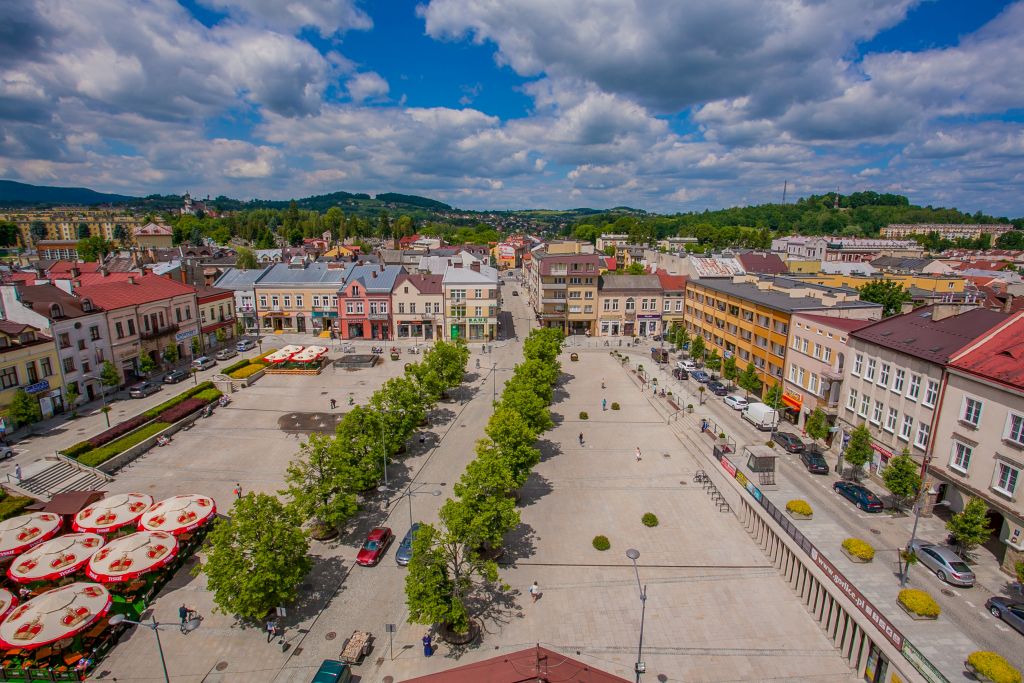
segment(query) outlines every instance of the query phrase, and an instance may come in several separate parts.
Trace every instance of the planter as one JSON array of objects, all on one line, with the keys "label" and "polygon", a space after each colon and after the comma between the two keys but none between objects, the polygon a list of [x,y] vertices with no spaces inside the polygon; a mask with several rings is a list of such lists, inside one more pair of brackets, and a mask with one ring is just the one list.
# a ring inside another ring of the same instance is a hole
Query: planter
[{"label": "planter", "polygon": [[938,619],[938,616],[926,616],[918,614],[914,612],[909,609],[901,602],[897,599],[897,603],[902,610],[912,619],[916,621],[933,621]]},{"label": "planter", "polygon": [[401,356],[397,353],[391,353],[390,356],[392,361],[398,361],[400,357]]},{"label": "planter", "polygon": [[871,559],[864,559],[850,553],[846,548],[841,546],[840,548],[842,553],[852,562],[857,563],[867,563],[871,562],[873,558]]},{"label": "planter", "polygon": [[570,360],[575,362],[579,360],[579,358],[578,354],[574,352],[570,354]]},{"label": "planter", "polygon": [[438,629],[438,636],[444,641],[453,645],[467,645],[473,642],[480,636],[481,628],[474,618],[470,620],[468,633],[462,634],[452,632],[447,624],[440,625]]},{"label": "planter", "polygon": [[990,682],[993,680],[978,671],[976,667],[969,662],[965,660],[964,665],[965,669],[973,676],[975,680],[980,681],[986,682]]},{"label": "planter", "polygon": [[786,511],[788,515],[795,520],[809,520],[813,518],[813,513],[809,515],[805,515],[793,512],[787,509]]}]

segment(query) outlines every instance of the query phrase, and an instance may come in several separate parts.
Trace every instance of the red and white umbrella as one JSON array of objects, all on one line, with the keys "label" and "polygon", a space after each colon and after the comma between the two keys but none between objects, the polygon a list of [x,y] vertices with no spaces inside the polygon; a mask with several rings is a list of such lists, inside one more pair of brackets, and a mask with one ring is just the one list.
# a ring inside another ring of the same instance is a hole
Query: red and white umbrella
[{"label": "red and white umbrella", "polygon": [[164,531],[177,535],[191,531],[198,528],[209,521],[216,513],[216,507],[212,498],[193,494],[176,496],[161,501],[155,504],[141,516],[138,526],[139,530],[146,531]]},{"label": "red and white umbrella", "polygon": [[147,494],[135,493],[127,493],[106,497],[83,509],[76,514],[73,521],[73,527],[75,531],[91,532],[105,534],[127,525],[136,523],[141,516],[154,502],[153,498]]},{"label": "red and white umbrella", "polygon": [[15,595],[10,591],[4,588],[0,588],[0,621],[2,621],[17,605],[19,601]]},{"label": "red and white umbrella", "polygon": [[62,524],[62,516],[52,513],[35,512],[11,518],[0,523],[0,558],[5,557],[15,556],[49,539],[58,533]]},{"label": "red and white umbrella", "polygon": [[89,558],[85,573],[91,578],[104,583],[112,583],[132,580],[161,567],[173,560],[178,551],[178,543],[176,537],[171,533],[156,531],[142,531],[117,538],[109,543]]},{"label": "red and white umbrella", "polygon": [[16,607],[0,626],[0,647],[9,649],[18,648],[29,650],[38,648],[76,634],[86,629],[104,616],[109,609],[112,601],[109,591],[102,585],[91,583],[74,583],[42,594]]},{"label": "red and white umbrella", "polygon": [[78,571],[104,543],[103,537],[93,533],[73,533],[56,537],[44,542],[15,558],[8,569],[7,574],[10,579],[20,583],[28,583],[36,581],[52,581]]}]

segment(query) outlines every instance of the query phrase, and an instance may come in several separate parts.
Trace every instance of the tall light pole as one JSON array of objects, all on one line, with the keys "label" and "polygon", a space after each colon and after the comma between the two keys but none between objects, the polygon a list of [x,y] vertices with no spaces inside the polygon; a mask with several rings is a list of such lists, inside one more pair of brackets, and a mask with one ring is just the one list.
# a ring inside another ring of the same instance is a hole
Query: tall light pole
[{"label": "tall light pole", "polygon": [[642,650],[646,602],[647,597],[646,590],[646,586],[641,586],[638,569],[637,560],[640,554],[636,549],[631,548],[626,550],[626,556],[632,561],[635,572],[639,593],[642,608],[637,659],[635,665],[636,683],[640,683],[641,679],[641,674],[646,672],[646,667],[645,663],[642,659]]},{"label": "tall light pole", "polygon": [[159,656],[163,671],[163,676],[165,683],[170,683],[167,669],[159,633],[159,629],[161,624],[154,619],[151,623],[135,621],[127,619],[123,614],[115,614],[108,621],[109,625],[114,626],[123,622],[145,627],[151,629],[155,635]]},{"label": "tall light pole", "polygon": [[100,392],[102,405],[101,410],[105,417],[108,429],[110,427],[109,412],[105,398],[105,385],[104,385],[101,377],[93,375],[84,375],[82,379],[96,380],[100,385]]},{"label": "tall light pole", "polygon": [[413,524],[412,497],[415,495],[426,495],[439,496],[443,493],[439,488],[431,491],[418,491],[420,487],[431,485],[442,486],[447,485],[444,482],[435,484],[431,482],[422,482],[417,485],[417,489],[412,489],[413,484],[409,485],[404,492],[388,503],[388,504],[397,503],[403,498],[408,498],[409,520],[410,528]]}]

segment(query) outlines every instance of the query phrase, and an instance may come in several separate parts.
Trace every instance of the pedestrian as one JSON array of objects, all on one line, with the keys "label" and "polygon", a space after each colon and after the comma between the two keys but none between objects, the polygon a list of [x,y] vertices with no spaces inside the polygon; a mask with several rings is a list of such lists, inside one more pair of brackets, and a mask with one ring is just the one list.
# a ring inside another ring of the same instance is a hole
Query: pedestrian
[{"label": "pedestrian", "polygon": [[348,401],[348,405],[351,406],[354,404],[354,399],[350,394]]},{"label": "pedestrian", "polygon": [[183,602],[179,609],[180,625],[181,631],[183,634],[186,630],[186,625],[188,620],[189,610]]},{"label": "pedestrian", "polygon": [[272,619],[267,621],[266,629],[267,635],[267,643],[269,644],[272,640],[276,634],[277,626],[276,622]]},{"label": "pedestrian", "polygon": [[422,640],[424,656],[427,657],[431,657],[433,653],[431,633],[429,631],[423,636]]},{"label": "pedestrian", "polygon": [[533,604],[536,603],[539,598],[540,591],[538,583],[535,580],[529,589]]},{"label": "pedestrian", "polygon": [[336,400],[332,398],[331,400],[330,398],[330,409],[333,410],[335,409],[337,404]]},{"label": "pedestrian", "polygon": [[602,411],[606,411],[607,407],[607,401],[606,399],[602,399]]},{"label": "pedestrian", "polygon": [[637,462],[640,462],[642,458],[641,455],[641,451],[639,446],[637,446],[635,450],[635,457]]},{"label": "pedestrian", "polygon": [[240,483],[236,483],[235,487],[233,488],[232,492],[236,497],[236,499],[240,499],[242,495],[242,489]]},{"label": "pedestrian", "polygon": [[601,383],[601,388],[604,389],[606,388],[605,380],[606,379],[602,378]]},{"label": "pedestrian", "polygon": [[584,444],[584,439],[582,431],[579,435],[578,439],[579,441],[579,445],[582,447]]},{"label": "pedestrian", "polygon": [[708,424],[706,419],[702,419],[701,422],[700,428],[702,433],[706,431]]},{"label": "pedestrian", "polygon": [[15,476],[19,484],[23,483],[22,482],[22,472],[21,468],[20,463],[15,465]]}]

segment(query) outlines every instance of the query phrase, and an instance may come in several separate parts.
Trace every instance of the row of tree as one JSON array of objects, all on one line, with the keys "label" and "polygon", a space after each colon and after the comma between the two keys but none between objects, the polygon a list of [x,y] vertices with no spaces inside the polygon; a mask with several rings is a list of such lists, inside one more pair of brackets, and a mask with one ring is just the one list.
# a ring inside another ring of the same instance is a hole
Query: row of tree
[{"label": "row of tree", "polygon": [[466,602],[478,587],[498,581],[496,561],[505,534],[520,524],[520,516],[515,507],[515,492],[525,484],[541,455],[534,445],[538,435],[554,426],[548,409],[560,370],[557,358],[564,340],[561,330],[542,329],[532,331],[524,344],[524,361],[516,366],[485,429],[486,437],[477,442],[476,455],[454,488],[455,495],[442,506],[438,525],[422,524],[416,534],[405,588],[410,622],[430,625],[440,622],[456,633],[466,633],[471,626]]},{"label": "row of tree", "polygon": [[[423,423],[427,410],[462,381],[470,353],[464,342],[450,343],[439,341],[423,355],[423,361],[408,365],[403,376],[391,379],[373,394],[366,406],[354,406],[338,424],[334,436],[313,434],[302,444],[300,457],[288,465],[284,502],[272,495],[250,493],[236,502],[230,517],[217,522],[210,534],[208,559],[199,569],[208,576],[208,585],[218,610],[247,619],[260,619],[276,606],[296,600],[299,585],[311,567],[308,552],[308,535],[321,539],[332,536],[358,511],[360,496],[378,486],[384,477],[388,459],[403,451],[413,431]],[[308,523],[309,533],[302,529]]]}]

